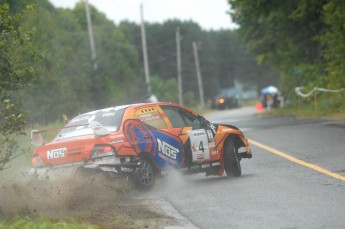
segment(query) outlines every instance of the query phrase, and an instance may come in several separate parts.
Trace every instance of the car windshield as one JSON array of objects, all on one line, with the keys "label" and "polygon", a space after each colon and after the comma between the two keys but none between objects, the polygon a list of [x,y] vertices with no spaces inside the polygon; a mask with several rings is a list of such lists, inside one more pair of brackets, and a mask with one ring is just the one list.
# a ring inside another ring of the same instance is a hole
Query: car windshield
[{"label": "car windshield", "polygon": [[80,136],[93,134],[93,130],[89,126],[89,122],[94,121],[98,122],[105,127],[111,132],[117,132],[121,123],[124,112],[124,109],[108,108],[109,109],[104,109],[86,113],[79,115],[74,118],[66,125],[64,129],[62,129],[55,139],[63,139]]}]

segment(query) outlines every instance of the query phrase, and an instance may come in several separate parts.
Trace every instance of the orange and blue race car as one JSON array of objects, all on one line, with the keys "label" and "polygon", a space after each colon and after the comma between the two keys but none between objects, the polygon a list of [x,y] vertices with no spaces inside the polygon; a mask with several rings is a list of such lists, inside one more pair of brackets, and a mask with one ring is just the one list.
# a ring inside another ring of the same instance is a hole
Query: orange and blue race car
[{"label": "orange and blue race car", "polygon": [[76,116],[63,127],[55,138],[49,143],[44,143],[41,133],[46,131],[33,130],[30,135],[35,148],[33,152],[32,163],[35,173],[42,177],[48,177],[51,172],[56,173],[70,171],[74,172],[78,170],[99,171],[111,174],[116,177],[118,176],[127,177],[134,181],[137,187],[141,189],[150,189],[154,184],[156,176],[167,173],[171,168],[181,170],[184,174],[205,173],[209,175],[223,176],[224,170],[228,176],[241,176],[241,158],[252,158],[252,153],[247,140],[241,131],[234,126],[211,123],[203,117],[181,105],[164,102],[157,103],[135,104],[107,108],[86,113]]}]

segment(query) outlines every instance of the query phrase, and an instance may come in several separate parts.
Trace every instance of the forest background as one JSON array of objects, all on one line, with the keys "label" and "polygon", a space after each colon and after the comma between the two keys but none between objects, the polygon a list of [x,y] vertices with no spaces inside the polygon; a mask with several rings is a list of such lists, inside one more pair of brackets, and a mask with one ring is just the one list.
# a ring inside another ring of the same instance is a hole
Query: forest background
[{"label": "forest background", "polygon": [[[41,56],[40,60],[30,65],[35,73],[28,84],[16,91],[16,96],[28,112],[26,120],[30,123],[47,123],[60,119],[62,114],[72,116],[87,111],[105,107],[130,103],[144,102],[149,96],[145,82],[142,52],[140,25],[128,21],[124,21],[117,25],[91,5],[90,6],[97,58],[97,67],[95,71],[91,58],[84,2],[80,2],[72,9],[55,8],[48,0],[7,1],[1,0],[9,4],[10,15],[22,14],[16,26],[20,26],[24,32],[34,30],[30,38],[31,45]],[[181,39],[182,85],[185,105],[194,107],[198,105],[199,98],[192,44],[193,40],[199,44],[199,58],[204,87],[205,100],[211,100],[221,89],[233,86],[235,79],[249,86],[253,85],[264,86],[268,83],[278,83],[278,74],[266,66],[260,66],[253,55],[248,53],[245,45],[240,42],[235,31],[229,30],[205,31],[197,23],[190,21],[181,21],[171,19],[162,24],[154,23],[145,23],[152,92],[161,101],[178,102],[176,40],[176,27],[180,29]],[[27,4],[33,4],[32,10],[27,10]]]},{"label": "forest background", "polygon": [[[62,114],[72,117],[80,113],[101,108],[131,103],[145,102],[150,95],[145,84],[140,25],[126,20],[116,24],[91,5],[90,7],[97,58],[92,61],[87,28],[87,22],[84,2],[80,1],[73,9],[56,8],[47,0],[0,0],[0,128],[1,132],[0,139],[1,149],[0,168],[9,161],[16,146],[16,135],[22,133],[26,124],[47,124],[61,120]],[[161,101],[178,102],[176,38],[175,34],[178,27],[181,35],[181,52],[183,100],[188,107],[199,107],[199,97],[192,43],[197,42],[204,89],[205,100],[210,101],[222,89],[232,87],[238,81],[247,88],[256,87],[258,92],[265,86],[276,85],[292,104],[296,104],[297,97],[294,88],[302,86],[306,92],[316,87],[331,89],[345,88],[345,2],[338,0],[292,0],[283,2],[268,0],[229,0],[230,18],[240,26],[235,30],[205,30],[193,21],[168,20],[163,23],[145,23],[152,92]],[[331,94],[323,93],[318,96],[318,111],[345,113],[345,105],[344,92]],[[313,103],[312,98],[303,103]]]}]

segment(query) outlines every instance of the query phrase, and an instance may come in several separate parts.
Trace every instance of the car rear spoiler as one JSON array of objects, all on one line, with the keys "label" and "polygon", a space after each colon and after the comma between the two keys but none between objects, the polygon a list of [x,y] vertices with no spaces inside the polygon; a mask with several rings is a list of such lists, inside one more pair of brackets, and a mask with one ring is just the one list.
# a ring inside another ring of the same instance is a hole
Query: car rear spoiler
[{"label": "car rear spoiler", "polygon": [[43,142],[44,144],[43,138],[41,134],[41,131],[37,130],[31,130],[31,144],[36,147],[41,146],[39,145],[43,145]]},{"label": "car rear spoiler", "polygon": [[42,136],[41,133],[49,132],[59,130],[76,127],[84,126],[88,126],[93,130],[95,137],[99,137],[104,136],[110,134],[110,131],[105,127],[103,125],[96,121],[91,121],[87,124],[83,124],[67,126],[59,128],[55,128],[47,130],[32,130],[31,133],[31,140],[32,145],[36,147],[40,146],[44,144],[44,141]]}]

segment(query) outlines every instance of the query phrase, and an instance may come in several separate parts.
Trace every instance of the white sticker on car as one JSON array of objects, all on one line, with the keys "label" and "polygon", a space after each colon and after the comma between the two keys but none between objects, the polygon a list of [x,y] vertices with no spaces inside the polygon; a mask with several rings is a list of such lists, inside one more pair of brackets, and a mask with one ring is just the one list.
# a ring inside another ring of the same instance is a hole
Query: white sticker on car
[{"label": "white sticker on car", "polygon": [[161,140],[157,138],[158,146],[158,152],[163,154],[168,157],[174,160],[178,159],[177,158],[177,154],[179,153],[179,150],[166,142]]},{"label": "white sticker on car", "polygon": [[204,129],[197,129],[199,130],[194,130],[188,131],[189,139],[190,137],[192,156],[192,160],[193,162],[200,161],[209,160],[210,158],[209,144],[208,135]]},{"label": "white sticker on car", "polygon": [[55,149],[47,151],[47,158],[48,160],[53,159],[61,158],[65,156],[66,148],[66,147],[63,148]]}]

